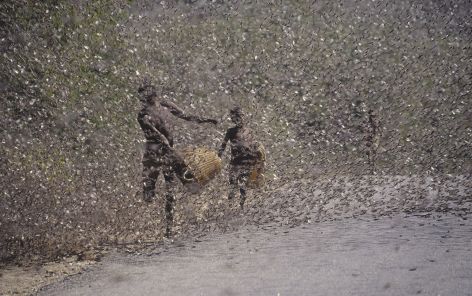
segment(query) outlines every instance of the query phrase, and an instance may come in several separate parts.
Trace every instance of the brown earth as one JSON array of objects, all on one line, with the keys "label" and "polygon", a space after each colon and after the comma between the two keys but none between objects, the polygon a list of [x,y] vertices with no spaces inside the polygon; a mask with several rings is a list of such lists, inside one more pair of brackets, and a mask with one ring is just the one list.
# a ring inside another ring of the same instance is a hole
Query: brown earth
[{"label": "brown earth", "polygon": [[81,273],[86,268],[96,263],[96,261],[90,260],[78,261],[77,255],[72,257],[66,258],[59,262],[36,263],[28,266],[5,266],[0,269],[0,295],[30,295],[36,292],[40,288],[44,286],[55,282],[60,281],[69,276]]},{"label": "brown earth", "polygon": [[[367,217],[377,219],[394,216],[400,213],[412,213],[427,218],[440,214],[446,214],[467,219],[472,212],[471,178],[464,176],[447,176],[433,178],[428,176],[365,176],[361,177],[343,176],[333,176],[333,177],[314,180],[301,180],[263,194],[253,191],[247,201],[247,207],[243,211],[239,210],[237,201],[230,203],[222,197],[218,202],[222,209],[220,213],[214,213],[215,219],[179,221],[174,230],[175,236],[173,241],[163,241],[158,238],[153,242],[113,246],[120,253],[156,255],[156,249],[177,249],[186,242],[204,239],[210,235],[222,233],[233,233],[245,228],[268,230],[272,229],[293,228],[303,225],[325,223],[331,221],[351,219],[353,221]],[[99,260],[102,254],[98,253],[90,253],[79,257],[75,256],[66,258],[61,262],[57,262],[20,267],[7,267],[2,269],[2,285],[0,289],[1,294],[15,294],[27,295],[46,285],[61,281],[68,276],[79,273],[85,268],[94,263],[93,259]],[[201,199],[191,199],[187,198],[178,200],[177,213],[187,212],[185,217],[209,217],[205,212],[207,208]]]}]

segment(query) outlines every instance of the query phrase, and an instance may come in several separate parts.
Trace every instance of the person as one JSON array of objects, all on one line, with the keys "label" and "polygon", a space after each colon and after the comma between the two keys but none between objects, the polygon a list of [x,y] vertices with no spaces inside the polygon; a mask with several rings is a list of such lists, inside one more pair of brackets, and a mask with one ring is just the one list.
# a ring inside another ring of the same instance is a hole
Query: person
[{"label": "person", "polygon": [[221,158],[226,148],[228,140],[231,144],[231,155],[229,177],[229,185],[230,185],[228,197],[229,200],[235,198],[239,190],[240,200],[240,206],[242,210],[246,199],[247,187],[247,182],[252,168],[259,162],[262,157],[260,150],[258,148],[258,143],[253,139],[252,131],[246,126],[245,115],[240,107],[236,107],[230,110],[230,117],[235,126],[228,129],[217,155]]},{"label": "person", "polygon": [[380,143],[381,131],[380,121],[376,113],[372,109],[368,109],[368,118],[364,125],[365,132],[366,152],[370,169],[372,174],[375,174],[376,167],[375,164],[377,156],[377,151]]},{"label": "person", "polygon": [[156,182],[161,172],[163,173],[165,184],[165,202],[166,228],[166,236],[170,237],[173,221],[173,210],[175,198],[175,191],[177,187],[176,180],[176,176],[180,178],[185,167],[184,161],[174,149],[174,144],[173,135],[170,129],[172,125],[172,119],[175,117],[199,123],[208,123],[217,124],[217,120],[204,118],[197,116],[187,114],[175,104],[165,99],[157,101],[157,94],[154,86],[145,81],[142,86],[139,87],[138,92],[143,105],[138,115],[137,119],[146,139],[144,155],[142,160],[143,170],[142,176],[143,180],[143,200],[147,202],[152,202],[156,192]]}]

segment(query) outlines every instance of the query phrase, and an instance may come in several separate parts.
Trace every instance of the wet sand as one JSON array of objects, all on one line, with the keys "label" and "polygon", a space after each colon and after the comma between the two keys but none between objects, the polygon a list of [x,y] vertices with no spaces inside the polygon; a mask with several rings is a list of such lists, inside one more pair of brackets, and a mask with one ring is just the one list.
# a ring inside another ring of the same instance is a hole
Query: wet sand
[{"label": "wet sand", "polygon": [[83,274],[71,277],[64,281],[44,288],[38,295],[419,295],[472,295],[472,215],[462,216],[429,213],[424,215],[401,215],[380,218],[368,217],[300,225],[294,228],[267,225],[262,228],[245,228],[233,233],[208,235],[201,239],[169,243],[151,250],[145,255],[130,255],[116,254],[109,257]]}]

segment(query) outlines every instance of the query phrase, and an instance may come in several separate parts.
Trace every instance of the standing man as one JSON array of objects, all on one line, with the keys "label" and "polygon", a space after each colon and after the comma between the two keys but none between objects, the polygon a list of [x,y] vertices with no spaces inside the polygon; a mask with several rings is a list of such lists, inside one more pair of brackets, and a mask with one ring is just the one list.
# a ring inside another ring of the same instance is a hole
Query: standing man
[{"label": "standing man", "polygon": [[375,167],[375,163],[377,155],[377,151],[380,143],[381,131],[381,127],[379,119],[376,113],[371,109],[369,109],[367,122],[365,122],[365,138],[367,151],[366,151],[368,159],[368,163],[370,167],[372,175],[374,174],[376,169]]},{"label": "standing man", "polygon": [[217,124],[217,120],[203,118],[193,115],[187,115],[177,106],[173,103],[164,99],[157,102],[157,96],[155,88],[149,82],[145,82],[138,90],[143,106],[137,118],[146,138],[145,151],[143,157],[143,199],[147,202],[151,202],[155,195],[155,189],[157,178],[162,170],[164,177],[166,186],[165,191],[165,212],[167,225],[166,226],[166,237],[170,236],[173,223],[173,210],[175,198],[174,196],[177,185],[176,180],[176,175],[180,177],[185,166],[183,159],[176,153],[173,147],[174,143],[172,133],[170,129],[172,126],[172,120],[176,117],[189,121],[200,123],[208,123]]},{"label": "standing man", "polygon": [[228,129],[226,133],[222,144],[217,155],[221,158],[225,150],[228,140],[231,144],[231,156],[229,177],[230,191],[228,197],[231,200],[236,196],[239,189],[240,199],[240,205],[241,209],[244,207],[244,203],[246,199],[247,181],[252,168],[261,160],[263,156],[258,148],[258,144],[254,139],[251,130],[246,125],[245,116],[240,107],[236,107],[230,110],[230,117],[235,126]]}]

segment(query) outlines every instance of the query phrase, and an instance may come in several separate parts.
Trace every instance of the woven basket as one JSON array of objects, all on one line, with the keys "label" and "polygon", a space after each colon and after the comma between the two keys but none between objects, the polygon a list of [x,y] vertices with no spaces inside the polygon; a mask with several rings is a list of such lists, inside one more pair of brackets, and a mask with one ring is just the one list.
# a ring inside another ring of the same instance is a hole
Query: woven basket
[{"label": "woven basket", "polygon": [[215,151],[205,147],[189,147],[179,151],[180,155],[182,156],[187,167],[187,169],[183,176],[185,180],[189,183],[196,183],[201,186],[205,185],[215,177],[221,171],[222,167],[222,162]]},{"label": "woven basket", "polygon": [[264,173],[266,156],[265,149],[263,145],[259,143],[257,143],[257,149],[259,153],[260,157],[256,163],[256,164],[251,167],[251,171],[248,178],[247,183],[246,182],[247,187],[255,189],[256,188],[260,188],[264,186],[265,182],[265,177]]}]

